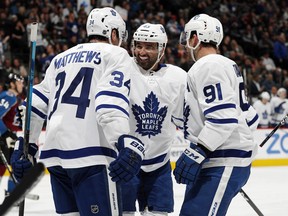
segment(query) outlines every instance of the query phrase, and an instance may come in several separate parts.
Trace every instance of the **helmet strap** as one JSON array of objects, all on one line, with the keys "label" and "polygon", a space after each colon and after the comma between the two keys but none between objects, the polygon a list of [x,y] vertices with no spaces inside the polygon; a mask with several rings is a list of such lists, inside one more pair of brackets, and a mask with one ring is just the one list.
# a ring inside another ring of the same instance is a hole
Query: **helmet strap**
[{"label": "helmet strap", "polygon": [[158,54],[157,59],[151,68],[147,70],[149,72],[159,63],[165,52],[165,49],[166,45],[162,45],[164,46],[160,49],[159,47],[158,52]]},{"label": "helmet strap", "polygon": [[195,54],[194,54],[196,49],[200,46],[201,42],[199,39],[198,42],[195,47],[191,46],[190,47],[189,40],[187,40],[187,46],[190,50],[191,56],[193,61],[196,62]]}]

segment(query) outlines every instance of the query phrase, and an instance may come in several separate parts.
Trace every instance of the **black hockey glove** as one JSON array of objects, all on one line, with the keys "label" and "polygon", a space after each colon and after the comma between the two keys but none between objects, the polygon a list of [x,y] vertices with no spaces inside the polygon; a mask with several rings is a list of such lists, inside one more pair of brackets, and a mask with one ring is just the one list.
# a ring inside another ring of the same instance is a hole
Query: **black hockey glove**
[{"label": "black hockey glove", "polygon": [[112,181],[121,183],[123,182],[127,182],[133,178],[139,171],[141,166],[145,151],[144,144],[138,139],[132,136],[128,135],[123,135],[119,137],[118,142],[116,146],[119,152],[118,156],[114,161],[110,163],[109,169],[110,171],[109,175],[112,177]]},{"label": "black hockey glove", "polygon": [[1,138],[5,138],[5,139],[9,137],[14,140],[18,140],[16,139],[18,138],[16,134],[8,129],[1,137]]},{"label": "black hockey glove", "polygon": [[[24,141],[23,137],[19,137],[15,145],[15,148],[12,154],[11,158],[10,162],[11,161],[12,168],[15,178],[16,176],[17,181],[20,181],[25,174],[26,173],[28,172],[33,165],[29,159],[23,157],[24,155],[23,151],[24,147]],[[28,154],[32,156],[33,156],[34,162],[35,164],[36,160],[35,156],[36,156],[38,151],[38,147],[37,145],[33,143],[29,143]]]},{"label": "black hockey glove", "polygon": [[185,149],[185,150],[176,162],[176,166],[173,172],[174,175],[177,183],[188,184],[192,184],[196,181],[200,171],[202,167],[203,162],[207,156],[205,152],[198,146],[192,143],[190,143],[190,147]]},{"label": "black hockey glove", "polygon": [[15,143],[18,138],[17,135],[8,129],[4,134],[2,134],[0,139],[1,145],[5,145],[9,148],[14,148]]}]

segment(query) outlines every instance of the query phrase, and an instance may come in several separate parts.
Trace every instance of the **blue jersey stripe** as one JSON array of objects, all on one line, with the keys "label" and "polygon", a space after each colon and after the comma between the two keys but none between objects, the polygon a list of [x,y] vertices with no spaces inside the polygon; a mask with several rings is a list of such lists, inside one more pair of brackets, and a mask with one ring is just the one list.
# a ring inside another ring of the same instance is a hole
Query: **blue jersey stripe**
[{"label": "blue jersey stripe", "polygon": [[[33,113],[37,114],[38,116],[44,119],[48,118],[47,117],[46,114],[45,114],[35,107],[32,106],[31,108]],[[27,102],[25,101],[23,101],[22,106],[23,104],[26,108]]]},{"label": "blue jersey stripe", "polygon": [[178,118],[173,116],[171,117],[173,121],[173,119],[183,122],[185,121],[181,118]]},{"label": "blue jersey stripe", "polygon": [[33,93],[38,96],[38,97],[42,99],[42,101],[48,105],[49,99],[39,91],[38,90],[33,88]]},{"label": "blue jersey stripe", "polygon": [[203,115],[204,113],[204,117],[205,116],[209,113],[217,111],[223,109],[228,109],[232,108],[236,109],[236,105],[234,104],[230,104],[230,103],[228,104],[223,104],[212,107],[204,111]]},{"label": "blue jersey stripe", "polygon": [[252,151],[247,151],[235,149],[226,149],[224,150],[216,150],[210,154],[209,153],[209,158],[222,158],[229,157],[246,158],[250,158],[252,155]]},{"label": "blue jersey stripe", "polygon": [[248,122],[247,121],[248,126],[250,126],[254,124],[258,119],[259,117],[257,113],[252,120]]},{"label": "blue jersey stripe", "polygon": [[40,158],[41,159],[45,159],[53,157],[57,157],[63,159],[73,159],[85,157],[100,155],[108,156],[109,157],[115,158],[117,157],[117,153],[112,149],[104,147],[87,147],[87,148],[71,150],[61,150],[57,149],[45,150],[41,151]]},{"label": "blue jersey stripe", "polygon": [[115,97],[123,99],[127,104],[129,104],[129,100],[122,94],[116,92],[108,91],[102,91],[98,93],[97,94],[95,97],[95,99],[100,96],[102,96],[102,95]]},{"label": "blue jersey stripe", "polygon": [[43,119],[46,119],[47,117],[47,115],[42,112],[38,109],[32,106],[32,112],[34,113]]},{"label": "blue jersey stripe", "polygon": [[238,120],[233,118],[225,119],[216,119],[208,118],[207,121],[218,124],[225,124],[238,123]]},{"label": "blue jersey stripe", "polygon": [[126,110],[119,106],[110,104],[104,104],[100,105],[96,107],[96,111],[100,110],[98,109],[104,109],[102,108],[107,109],[115,109],[119,110],[129,117],[129,114]]}]

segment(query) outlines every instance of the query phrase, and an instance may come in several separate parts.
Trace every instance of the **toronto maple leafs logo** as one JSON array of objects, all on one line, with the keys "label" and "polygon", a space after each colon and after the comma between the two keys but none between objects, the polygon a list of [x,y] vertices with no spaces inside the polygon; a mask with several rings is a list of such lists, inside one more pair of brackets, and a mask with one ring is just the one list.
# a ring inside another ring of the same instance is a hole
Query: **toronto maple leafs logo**
[{"label": "toronto maple leafs logo", "polygon": [[161,132],[162,124],[166,116],[168,107],[166,106],[159,108],[159,104],[158,99],[155,94],[151,91],[151,93],[147,96],[143,102],[144,107],[143,108],[140,106],[136,104],[132,105],[132,110],[134,115],[137,122],[137,127],[136,132],[137,132],[144,136],[148,136],[149,138],[156,135]]}]

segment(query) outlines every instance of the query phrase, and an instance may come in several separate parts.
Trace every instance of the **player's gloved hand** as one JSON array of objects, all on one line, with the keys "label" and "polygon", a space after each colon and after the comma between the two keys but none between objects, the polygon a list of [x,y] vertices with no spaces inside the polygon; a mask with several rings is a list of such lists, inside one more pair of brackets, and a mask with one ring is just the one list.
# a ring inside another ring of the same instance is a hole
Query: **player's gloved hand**
[{"label": "player's gloved hand", "polygon": [[177,183],[188,184],[193,184],[196,180],[198,176],[202,166],[204,159],[207,157],[205,152],[198,146],[192,143],[190,143],[190,147],[186,148],[182,154],[176,162],[176,166],[173,172],[174,175]]},{"label": "player's gloved hand", "polygon": [[18,140],[16,139],[18,138],[16,134],[8,129],[7,130],[5,133],[2,134],[4,135],[0,136],[6,139],[9,137],[14,140]]},{"label": "player's gloved hand", "polygon": [[0,145],[5,145],[9,148],[14,148],[15,143],[18,138],[16,134],[8,129],[7,130],[7,131],[1,135],[0,141]]},{"label": "player's gloved hand", "polygon": [[117,149],[118,149],[119,153],[118,157],[112,162],[111,162],[109,167],[108,168],[110,171],[109,175],[112,177],[112,181],[121,183],[123,182],[127,182],[133,178],[139,171],[143,160],[145,151],[144,144],[138,139],[132,136],[128,135],[123,135],[119,137],[118,142],[116,145]]},{"label": "player's gloved hand", "polygon": [[[17,181],[20,181],[25,174],[26,173],[28,172],[33,165],[31,161],[27,158],[24,158],[24,152],[23,154],[24,145],[24,141],[23,137],[19,137],[16,143],[15,142],[15,147],[10,160],[14,175],[16,177]],[[36,163],[36,159],[35,156],[36,156],[38,151],[38,147],[37,145],[33,143],[29,143],[28,154],[32,156]]]}]

